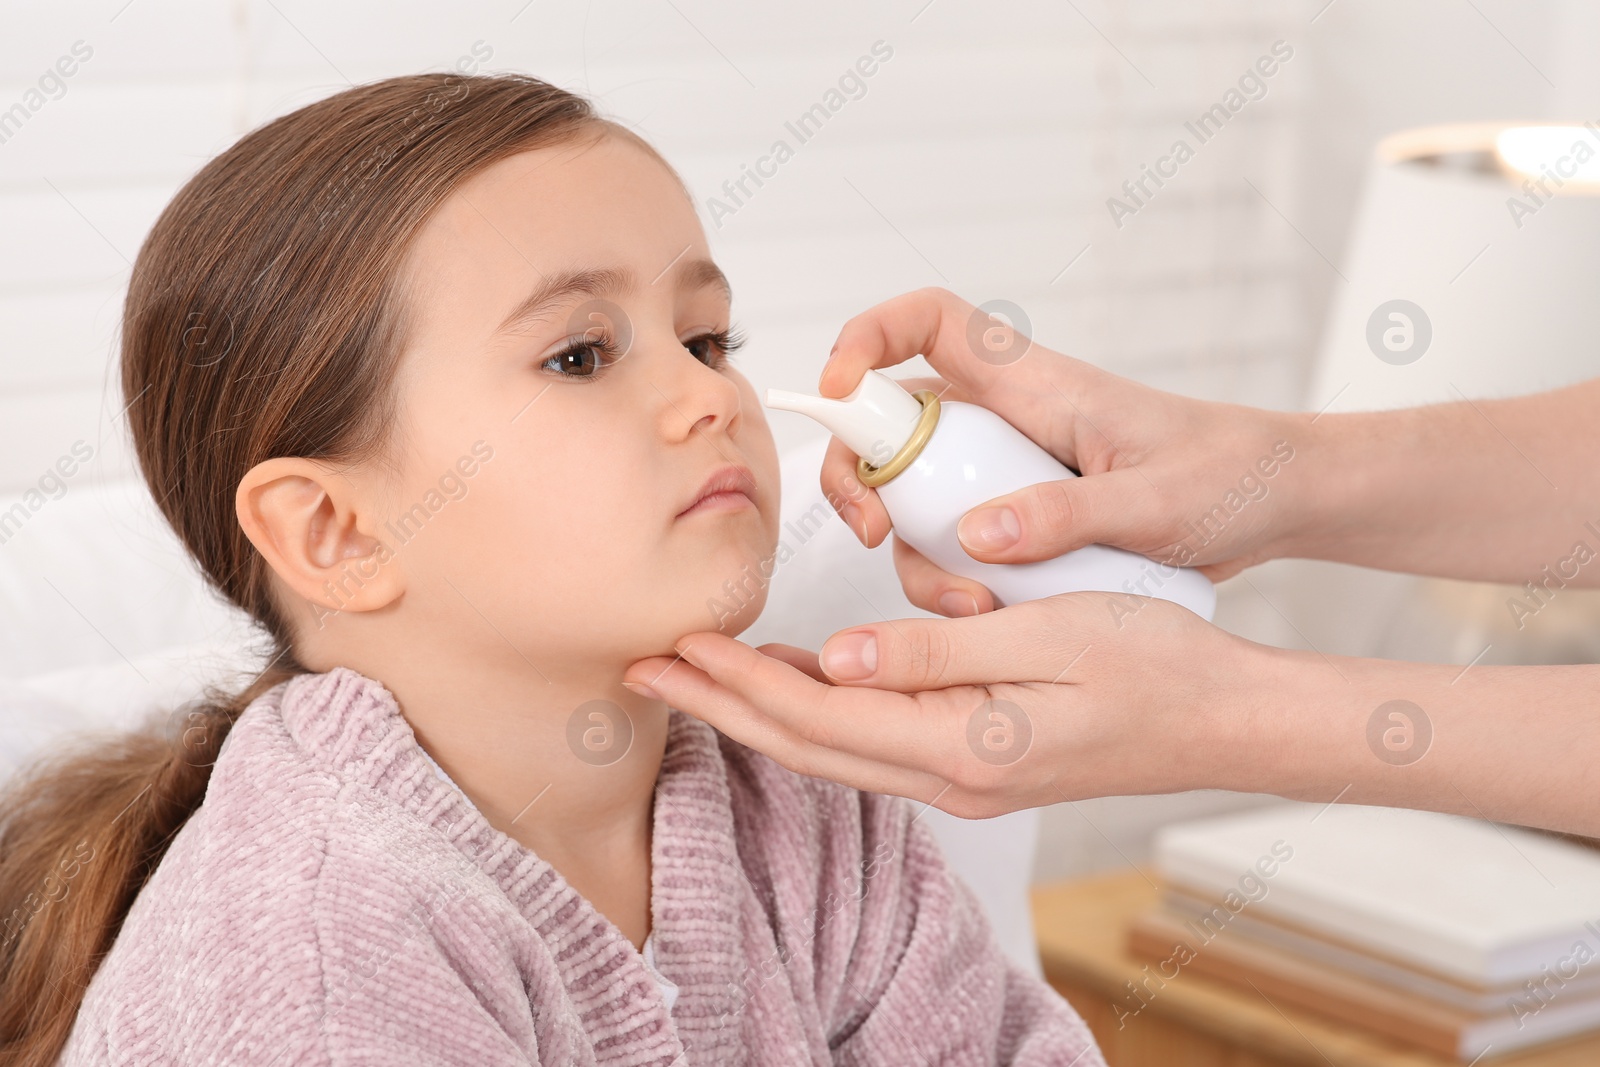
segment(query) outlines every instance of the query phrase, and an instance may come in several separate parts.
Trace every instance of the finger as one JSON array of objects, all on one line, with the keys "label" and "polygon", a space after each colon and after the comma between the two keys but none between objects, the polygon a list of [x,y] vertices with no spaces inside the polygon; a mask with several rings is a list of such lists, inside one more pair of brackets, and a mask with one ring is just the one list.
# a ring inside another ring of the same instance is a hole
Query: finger
[{"label": "finger", "polygon": [[1079,592],[1024,602],[975,616],[950,619],[905,619],[850,628],[830,636],[819,653],[820,664],[841,695],[852,685],[909,693],[959,686],[979,686],[1005,682],[1057,682],[1111,625],[1114,610],[1119,603],[1125,608],[1128,597],[1099,592]]},{"label": "finger", "polygon": [[[692,697],[712,696],[700,710],[725,717],[730,707],[746,719],[758,716],[797,741],[900,766],[916,764],[927,748],[930,717],[914,698],[898,693],[880,693],[865,689],[844,689],[806,677],[802,672],[717,631],[688,634],[676,643],[683,658],[679,665],[693,667],[722,687],[721,695],[690,689],[685,695]],[[675,668],[660,679],[666,685],[683,685],[687,675]],[[666,693],[656,682],[651,685],[666,698]]]},{"label": "finger", "polygon": [[800,647],[775,642],[757,646],[757,651],[769,657],[782,660],[817,681],[830,684],[825,674],[821,670],[816,652]]},{"label": "finger", "polygon": [[841,752],[800,739],[763,714],[762,709],[729,690],[710,675],[681,659],[652,658],[633,665],[656,679],[652,686],[667,704],[701,720],[740,744],[760,752],[795,773],[836,781],[854,788],[896,795],[914,795],[927,788],[925,776],[905,768]]},{"label": "finger", "polygon": [[[843,326],[819,380],[819,390],[824,396],[842,397],[855,388],[866,370],[889,367],[921,354],[943,379],[961,388],[972,402],[999,409],[998,398],[1014,395],[1039,369],[1020,357],[1032,347],[1031,339],[1007,333],[1010,327],[947,290],[931,286],[889,299],[850,319]],[[1006,335],[1006,356],[997,356],[988,338],[997,330]],[[1022,375],[1007,375],[1007,369],[1029,364]]]},{"label": "finger", "polygon": [[[671,706],[696,716],[733,739],[762,752],[795,772],[838,781],[859,788],[911,797],[935,795],[946,783],[932,774],[911,768],[926,759],[929,746],[929,725],[914,699],[902,695],[861,690],[845,690],[812,680],[797,669],[722,634],[705,632],[688,635],[677,644],[685,654],[679,661],[656,657],[630,665],[625,680],[649,685]],[[847,698],[842,701],[829,699],[834,693]]]},{"label": "finger", "polygon": [[980,583],[949,573],[936,565],[897,535],[893,539],[893,557],[896,570],[907,598],[917,607],[949,617],[964,617],[994,610],[995,605],[992,593]]},{"label": "finger", "polygon": [[931,344],[938,331],[940,307],[932,289],[921,289],[884,301],[849,319],[841,329],[819,378],[819,391],[823,396],[841,397],[853,390],[866,370],[886,368],[912,358]]},{"label": "finger", "polygon": [[1240,557],[1236,557],[1218,563],[1199,565],[1193,567],[1210,580],[1213,584],[1217,584],[1240,573],[1257,562],[1263,561]]},{"label": "finger", "polygon": [[1016,563],[1049,559],[1090,544],[1106,544],[1138,552],[1158,550],[1182,538],[1174,536],[1172,512],[1159,506],[1155,491],[1145,475],[1136,469],[1126,468],[1086,476],[1039,483],[980,504],[967,512],[958,522],[957,537],[968,554],[981,562]]},{"label": "finger", "polygon": [[886,510],[875,490],[862,483],[857,476],[857,456],[837,438],[830,438],[819,477],[825,498],[855,535],[866,547],[875,548],[887,535],[892,525]]},{"label": "finger", "polygon": [[[983,395],[985,384],[977,356],[966,348],[966,328],[977,309],[947,290],[932,286],[891,298],[850,319],[843,326],[819,380],[819,391],[826,396],[843,396],[856,386],[865,370],[892,366],[922,353],[931,362],[937,352],[949,366],[936,368],[944,379],[963,385],[974,395]],[[995,365],[983,364],[992,378]]]},{"label": "finger", "polygon": [[[675,658],[653,657],[631,664],[624,676],[624,684],[645,685],[670,706],[694,715],[731,737],[790,766],[795,752],[807,746],[781,723],[681,656]],[[774,660],[778,666],[799,676],[804,673],[784,663]],[[809,678],[803,678],[807,686],[819,684]]]},{"label": "finger", "polygon": [[819,390],[824,396],[842,397],[856,387],[867,369],[889,367],[919,354],[945,380],[964,394],[958,398],[994,411],[1069,466],[1076,468],[1079,433],[1099,433],[1082,409],[1101,406],[1088,400],[1106,390],[1157,393],[1107,373],[1084,361],[1051,350],[1016,332],[1000,313],[977,308],[944,289],[934,287],[903,294],[873,307],[845,323],[819,379]]}]

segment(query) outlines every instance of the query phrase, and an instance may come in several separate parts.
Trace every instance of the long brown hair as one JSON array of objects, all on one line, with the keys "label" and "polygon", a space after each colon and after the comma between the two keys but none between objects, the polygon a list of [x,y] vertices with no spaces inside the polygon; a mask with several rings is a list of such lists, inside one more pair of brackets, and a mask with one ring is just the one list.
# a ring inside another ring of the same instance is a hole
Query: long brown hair
[{"label": "long brown hair", "polygon": [[456,186],[476,171],[520,151],[611,135],[651,148],[626,129],[601,117],[585,99],[527,75],[418,74],[357,86],[267,123],[209,162],[177,193],[147,236],[131,274],[122,320],[121,381],[135,453],[150,493],[212,586],[255,619],[271,643],[266,666],[242,692],[209,691],[158,727],[64,752],[18,776],[0,799],[0,1064],[48,1067],[66,1042],[89,981],[115,939],[130,907],[177,832],[200,806],[218,752],[234,722],[254,699],[306,669],[295,660],[292,627],[273,595],[267,565],[240,528],[233,506],[235,488],[250,467],[272,457],[299,456],[339,463],[386,460],[394,406],[393,373],[407,331],[400,264],[422,223]]}]

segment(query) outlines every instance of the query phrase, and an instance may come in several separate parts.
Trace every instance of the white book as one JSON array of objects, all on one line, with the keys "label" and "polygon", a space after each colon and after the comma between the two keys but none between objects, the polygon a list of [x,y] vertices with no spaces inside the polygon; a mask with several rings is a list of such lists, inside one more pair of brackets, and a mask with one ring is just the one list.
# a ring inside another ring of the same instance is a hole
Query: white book
[{"label": "white book", "polygon": [[[1450,1009],[1481,1016],[1504,1013],[1513,1018],[1542,1013],[1543,997],[1533,998],[1523,982],[1494,987],[1468,986],[1363,949],[1315,935],[1258,911],[1244,910],[1234,917],[1227,927],[1230,939],[1253,941],[1322,968],[1340,971],[1359,980],[1433,1001]],[[1162,897],[1166,912],[1176,921],[1186,924],[1191,936],[1216,903],[1169,887]],[[1591,1011],[1600,1017],[1600,967],[1584,967],[1559,990],[1564,1003],[1589,1001]]]},{"label": "white book", "polygon": [[1600,971],[1600,852],[1531,831],[1453,815],[1364,806],[1285,803],[1273,807],[1172,825],[1157,832],[1154,848],[1155,868],[1175,889],[1221,903],[1198,932],[1225,926],[1238,914],[1280,923],[1477,990],[1526,989],[1532,1011],[1558,1000],[1574,1000]]},{"label": "white book", "polygon": [[[1384,985],[1355,978],[1337,968],[1318,964],[1298,955],[1231,933],[1209,942],[1195,954],[1182,957],[1185,973],[1189,970],[1231,983],[1253,997],[1265,997],[1273,1007],[1293,1006],[1467,1063],[1476,1063],[1487,1054],[1502,1055],[1594,1029],[1600,1021],[1600,998],[1591,995],[1552,1001],[1534,1012],[1502,1010],[1484,1014],[1461,1010]],[[1181,917],[1160,909],[1140,915],[1131,928],[1131,946],[1137,955],[1153,960],[1163,974],[1176,958],[1174,946],[1192,942],[1192,932]]]}]

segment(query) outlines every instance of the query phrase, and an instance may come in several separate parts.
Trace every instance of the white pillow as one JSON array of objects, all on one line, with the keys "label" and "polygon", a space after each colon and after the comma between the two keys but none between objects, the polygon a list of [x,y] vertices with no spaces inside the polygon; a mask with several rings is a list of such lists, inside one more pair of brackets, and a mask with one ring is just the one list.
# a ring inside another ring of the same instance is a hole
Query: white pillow
[{"label": "white pillow", "polygon": [[212,593],[166,522],[142,481],[126,478],[97,483],[71,483],[60,499],[49,499],[14,526],[0,526],[0,677],[18,678],[93,665],[129,662],[162,650],[226,640],[227,632],[250,624],[243,614]]},{"label": "white pillow", "polygon": [[0,781],[47,744],[70,735],[118,731],[137,726],[155,709],[175,709],[201,692],[206,681],[233,681],[260,655],[260,634],[248,617],[212,593],[159,512],[142,480],[125,478],[101,482],[70,483],[65,493],[23,513],[13,510],[0,547]]}]

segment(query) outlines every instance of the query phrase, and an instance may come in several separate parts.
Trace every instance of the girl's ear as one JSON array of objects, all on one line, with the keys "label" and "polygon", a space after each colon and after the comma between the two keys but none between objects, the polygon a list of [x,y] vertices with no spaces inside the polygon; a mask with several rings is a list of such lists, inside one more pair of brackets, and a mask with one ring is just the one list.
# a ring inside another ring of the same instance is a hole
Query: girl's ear
[{"label": "girl's ear", "polygon": [[243,477],[236,491],[236,513],[243,531],[285,585],[306,604],[319,626],[323,617],[333,612],[374,610],[392,603],[404,590],[404,576],[390,548],[369,531],[379,526],[378,515],[368,512],[356,485],[317,462],[299,457],[278,457],[258,463]]}]

